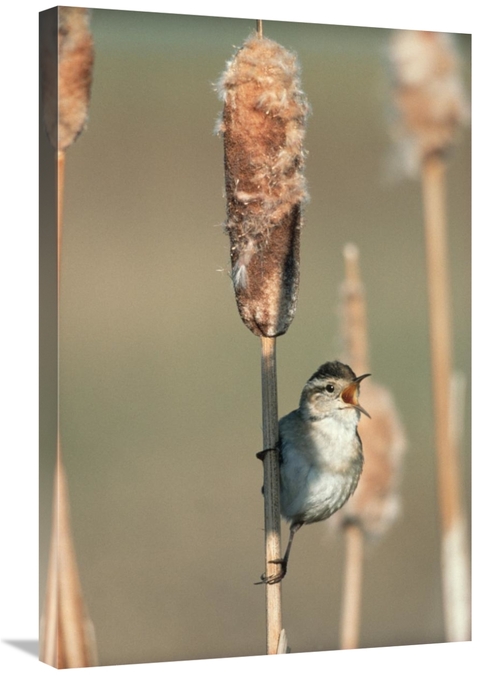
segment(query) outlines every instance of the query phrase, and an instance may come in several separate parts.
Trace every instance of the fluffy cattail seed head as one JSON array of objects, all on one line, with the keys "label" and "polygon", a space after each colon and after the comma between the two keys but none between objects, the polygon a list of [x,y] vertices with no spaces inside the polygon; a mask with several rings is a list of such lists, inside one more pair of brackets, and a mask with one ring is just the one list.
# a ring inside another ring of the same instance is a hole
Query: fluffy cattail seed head
[{"label": "fluffy cattail seed head", "polygon": [[396,142],[401,146],[406,167],[409,173],[415,173],[427,156],[434,154],[443,154],[451,148],[455,141],[458,128],[469,121],[469,110],[459,73],[459,63],[450,34],[422,31],[396,31],[393,37],[390,54],[393,67],[394,85],[394,100],[399,116],[393,131]]},{"label": "fluffy cattail seed head", "polygon": [[272,40],[252,35],[229,63],[218,84],[218,90],[224,106],[218,129],[224,138],[225,183],[227,206],[226,230],[230,236],[232,276],[238,308],[243,321],[251,331],[260,336],[272,337],[285,333],[294,316],[298,290],[299,268],[299,242],[301,223],[301,207],[308,195],[303,171],[305,154],[303,147],[305,123],[309,108],[300,86],[297,63],[294,55]]},{"label": "fluffy cattail seed head", "polygon": [[84,129],[87,121],[94,56],[93,41],[89,26],[90,10],[77,7],[57,7],[57,28],[49,15],[42,20],[41,35],[42,102],[44,119],[50,141],[57,150],[64,150],[72,144]]}]

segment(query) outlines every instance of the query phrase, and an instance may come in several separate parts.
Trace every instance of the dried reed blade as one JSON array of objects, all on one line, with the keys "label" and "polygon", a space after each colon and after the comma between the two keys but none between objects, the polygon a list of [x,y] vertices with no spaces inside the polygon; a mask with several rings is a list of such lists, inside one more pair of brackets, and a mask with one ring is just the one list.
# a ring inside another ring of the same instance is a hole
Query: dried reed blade
[{"label": "dried reed blade", "polygon": [[85,606],[78,569],[71,528],[69,500],[67,482],[59,447],[58,450],[54,489],[53,517],[48,579],[44,614],[41,626],[40,660],[57,668],[71,668],[93,666],[97,665],[97,652],[94,629]]},{"label": "dried reed blade", "polygon": [[[471,638],[457,634],[453,627],[457,623],[451,618],[455,611],[462,615],[470,615],[470,606],[463,591],[463,584],[468,575],[468,558],[462,546],[460,551],[449,543],[457,540],[457,532],[463,532],[464,519],[460,483],[460,466],[457,450],[452,438],[449,402],[452,361],[452,341],[451,312],[447,241],[446,186],[446,155],[455,142],[460,125],[468,121],[468,110],[458,71],[458,60],[449,36],[444,34],[413,31],[397,32],[391,49],[395,68],[395,102],[400,114],[400,128],[413,152],[412,164],[421,174],[426,246],[429,319],[439,500],[441,517],[442,543],[441,548],[443,595],[446,635],[448,642]],[[450,598],[462,598],[464,606],[458,610],[456,602],[450,605]]]},{"label": "dried reed blade", "polygon": [[282,629],[280,635],[277,652],[277,654],[286,654],[291,652],[291,650],[288,644],[287,638],[286,634],[285,629]]}]

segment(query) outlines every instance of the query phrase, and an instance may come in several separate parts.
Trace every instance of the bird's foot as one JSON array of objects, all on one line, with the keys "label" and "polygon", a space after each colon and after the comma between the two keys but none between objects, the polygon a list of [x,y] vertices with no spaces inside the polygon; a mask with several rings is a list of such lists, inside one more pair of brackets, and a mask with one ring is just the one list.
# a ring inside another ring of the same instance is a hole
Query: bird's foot
[{"label": "bird's foot", "polygon": [[264,461],[264,459],[267,453],[271,451],[276,450],[276,448],[266,448],[256,453],[256,457],[262,461]]},{"label": "bird's foot", "polygon": [[267,576],[263,574],[261,577],[261,581],[255,583],[255,585],[266,584],[272,585],[281,582],[285,575],[286,575],[287,567],[286,561],[284,559],[270,560],[269,562],[275,564],[282,566],[279,572],[273,575]]}]

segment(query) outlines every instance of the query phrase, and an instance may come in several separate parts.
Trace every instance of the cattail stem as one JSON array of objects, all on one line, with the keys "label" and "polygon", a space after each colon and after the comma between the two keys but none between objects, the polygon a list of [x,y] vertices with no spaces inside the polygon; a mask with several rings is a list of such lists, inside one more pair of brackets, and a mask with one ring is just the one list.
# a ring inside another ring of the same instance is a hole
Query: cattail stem
[{"label": "cattail stem", "polygon": [[344,526],[346,553],[344,587],[341,618],[340,649],[354,649],[358,647],[360,626],[360,612],[362,592],[363,564],[364,536],[361,528],[356,523],[349,523]]},{"label": "cattail stem", "polygon": [[346,360],[357,374],[369,371],[367,313],[364,290],[359,267],[359,250],[354,244],[347,244],[344,248],[345,280],[344,285],[344,308],[342,314],[344,325],[343,329],[345,344]]},{"label": "cattail stem", "polygon": [[447,246],[446,237],[446,213],[445,164],[438,152],[427,156],[422,163],[422,183],[424,210],[427,264],[429,315],[436,445],[437,457],[438,485],[442,534],[441,560],[444,596],[445,629],[448,642],[469,639],[465,633],[454,630],[456,613],[470,615],[469,607],[459,606],[467,601],[463,591],[463,583],[468,577],[468,564],[464,546],[456,544],[463,539],[463,517],[461,507],[459,463],[456,444],[452,440],[452,432],[449,401],[451,376],[452,350]]},{"label": "cattail stem", "polygon": [[[470,601],[470,564],[468,556],[468,549],[466,520],[462,512],[447,537],[443,542],[443,556],[448,562],[448,574],[446,578],[444,588],[447,630],[450,641],[465,641],[470,640]],[[465,407],[466,379],[464,373],[454,372],[451,381],[449,403],[451,429],[450,430],[452,449],[458,454],[463,432],[463,423]]]},{"label": "cattail stem", "polygon": [[256,22],[256,31],[259,38],[262,38],[263,36],[263,22],[261,19],[257,19]]},{"label": "cattail stem", "polygon": [[59,304],[60,284],[61,260],[62,240],[63,218],[64,181],[65,175],[65,150],[58,150],[57,153],[57,230],[57,268],[58,302]]},{"label": "cattail stem", "polygon": [[[277,381],[276,368],[276,338],[261,337],[262,404],[263,437],[264,497],[265,537],[265,549],[266,577],[272,577],[280,571],[280,565],[270,561],[281,559],[279,477],[279,463],[277,445],[279,433],[278,428]],[[281,595],[281,583],[266,584],[266,598],[267,654],[277,654],[282,628]]]},{"label": "cattail stem", "polygon": [[[57,668],[89,667],[97,665],[97,651],[93,625],[86,613],[73,540],[70,518],[67,481],[62,459],[59,412],[58,410],[56,461],[54,480],[52,535],[50,550],[45,609],[41,630],[40,660]],[[65,159],[65,150],[57,150],[56,155],[57,181],[57,284],[58,342],[59,334],[61,259],[61,248],[62,242]]]},{"label": "cattail stem", "polygon": [[[368,372],[368,338],[365,297],[360,273],[358,248],[352,244],[344,246],[345,279],[344,286],[344,333],[349,362],[356,373]],[[344,575],[344,587],[341,614],[340,635],[340,649],[354,649],[358,647],[360,627],[360,611],[362,594],[364,533],[359,525],[348,521],[344,526],[345,552]]]}]

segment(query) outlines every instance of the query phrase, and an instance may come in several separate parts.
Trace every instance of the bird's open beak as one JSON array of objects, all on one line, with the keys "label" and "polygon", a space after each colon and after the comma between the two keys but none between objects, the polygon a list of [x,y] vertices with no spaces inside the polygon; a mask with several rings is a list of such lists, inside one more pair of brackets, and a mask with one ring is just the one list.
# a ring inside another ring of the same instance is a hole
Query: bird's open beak
[{"label": "bird's open beak", "polygon": [[369,414],[359,403],[358,397],[359,393],[359,385],[362,380],[371,374],[365,374],[355,378],[353,382],[348,385],[342,390],[341,395],[342,400],[347,404],[352,406],[368,417],[371,418]]}]

